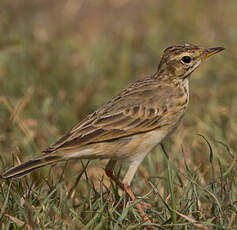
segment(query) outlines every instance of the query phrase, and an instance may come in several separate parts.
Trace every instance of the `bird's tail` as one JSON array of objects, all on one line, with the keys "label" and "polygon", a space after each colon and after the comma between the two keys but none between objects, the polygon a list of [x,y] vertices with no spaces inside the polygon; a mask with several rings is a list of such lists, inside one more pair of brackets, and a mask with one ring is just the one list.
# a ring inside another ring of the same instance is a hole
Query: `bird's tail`
[{"label": "bird's tail", "polygon": [[48,156],[47,155],[40,158],[34,160],[30,160],[26,162],[12,168],[11,168],[1,175],[2,178],[7,179],[22,176],[34,170],[47,165],[53,164],[55,163],[64,160],[59,156],[53,156],[55,155]]}]

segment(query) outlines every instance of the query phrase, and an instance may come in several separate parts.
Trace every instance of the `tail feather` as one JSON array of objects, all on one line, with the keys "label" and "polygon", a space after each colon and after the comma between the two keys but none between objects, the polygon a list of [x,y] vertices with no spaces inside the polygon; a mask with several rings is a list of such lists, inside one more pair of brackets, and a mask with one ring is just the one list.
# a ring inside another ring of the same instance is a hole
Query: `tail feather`
[{"label": "tail feather", "polygon": [[23,176],[24,175],[32,171],[41,167],[55,163],[62,160],[62,158],[58,156],[47,156],[33,160],[30,160],[26,162],[12,168],[11,168],[1,175],[2,178],[6,179]]}]

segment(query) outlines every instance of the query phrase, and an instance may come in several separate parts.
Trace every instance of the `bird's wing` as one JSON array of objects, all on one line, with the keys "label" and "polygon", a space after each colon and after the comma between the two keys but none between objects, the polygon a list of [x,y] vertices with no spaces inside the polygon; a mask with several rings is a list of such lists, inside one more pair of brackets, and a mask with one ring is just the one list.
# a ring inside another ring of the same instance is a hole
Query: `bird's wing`
[{"label": "bird's wing", "polygon": [[88,144],[109,141],[119,138],[153,130],[161,126],[163,116],[167,113],[167,104],[169,100],[166,100],[172,92],[171,88],[167,85],[155,85],[150,82],[144,81],[146,82],[139,82],[134,84],[122,92],[98,110],[90,115],[71,130],[62,137],[53,145],[44,151],[44,153],[50,153],[60,149],[68,149],[82,146]]}]

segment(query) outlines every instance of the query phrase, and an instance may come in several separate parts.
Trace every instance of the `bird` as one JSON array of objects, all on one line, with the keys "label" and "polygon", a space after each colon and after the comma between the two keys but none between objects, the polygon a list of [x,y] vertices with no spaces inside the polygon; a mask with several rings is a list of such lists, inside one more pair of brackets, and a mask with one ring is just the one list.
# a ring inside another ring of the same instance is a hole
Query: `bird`
[{"label": "bird", "polygon": [[[132,201],[137,200],[131,188],[131,182],[140,164],[149,153],[177,128],[183,118],[189,102],[189,82],[191,73],[205,60],[211,56],[225,49],[223,47],[205,48],[191,44],[171,45],[164,50],[161,60],[155,73],[149,77],[135,82],[114,97],[97,110],[90,114],[59,139],[52,145],[43,151],[41,156],[9,169],[0,176],[4,179],[7,179],[22,176],[32,171],[41,167],[72,159],[107,159],[109,160],[105,168],[106,175],[128,194]],[[122,181],[116,176],[113,171],[117,162],[128,164],[128,169]],[[141,216],[144,221],[150,221],[143,209],[141,204],[137,202],[136,207]]]}]

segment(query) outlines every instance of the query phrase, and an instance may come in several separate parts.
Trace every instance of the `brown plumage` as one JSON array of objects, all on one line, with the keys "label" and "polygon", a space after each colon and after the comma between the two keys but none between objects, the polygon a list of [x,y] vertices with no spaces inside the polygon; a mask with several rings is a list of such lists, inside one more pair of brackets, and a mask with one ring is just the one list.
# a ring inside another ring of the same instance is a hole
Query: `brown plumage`
[{"label": "brown plumage", "polygon": [[[74,158],[85,159],[110,159],[105,171],[121,188],[125,190],[134,201],[135,198],[129,187],[133,177],[138,167],[146,155],[150,152],[166,137],[177,127],[181,120],[187,107],[189,99],[189,76],[199,65],[206,58],[225,49],[221,47],[206,49],[194,45],[186,44],[185,45],[171,46],[165,50],[157,71],[154,75],[146,79],[136,82],[113,98],[107,103],[96,111],[88,116],[50,147],[43,151],[43,155],[38,159],[29,161],[18,166],[11,168],[2,175],[3,178],[9,178],[21,176],[37,168],[57,162]],[[112,173],[117,160],[125,161],[130,165],[122,184]],[[145,220],[147,218],[138,204],[139,211]]]}]

